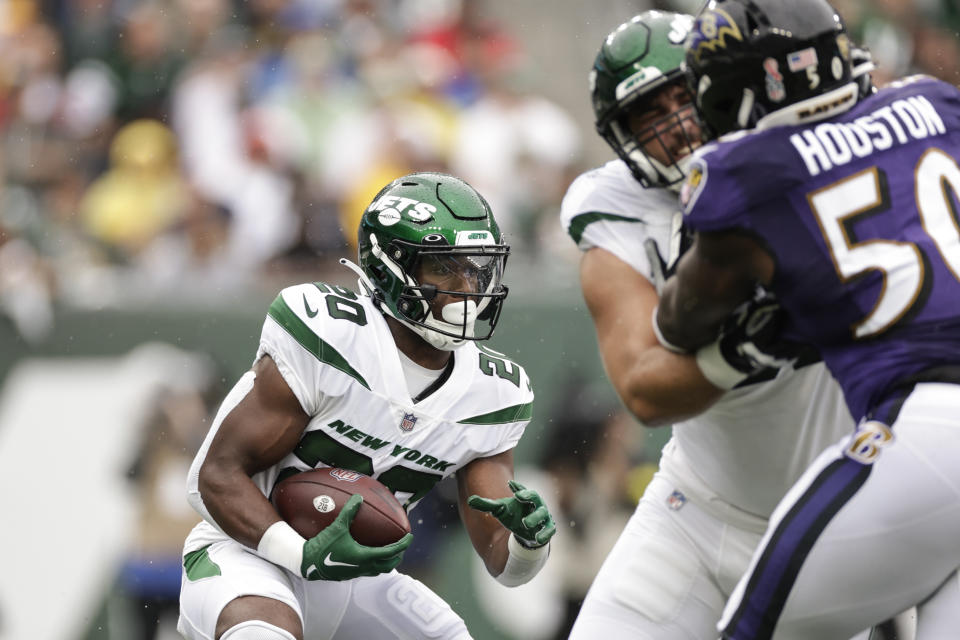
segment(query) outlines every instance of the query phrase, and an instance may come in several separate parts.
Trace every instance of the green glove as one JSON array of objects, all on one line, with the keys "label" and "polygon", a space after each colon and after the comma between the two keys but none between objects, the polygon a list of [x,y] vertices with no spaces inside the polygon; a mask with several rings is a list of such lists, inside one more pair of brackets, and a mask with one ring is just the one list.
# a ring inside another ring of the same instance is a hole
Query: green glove
[{"label": "green glove", "polygon": [[469,497],[467,503],[471,508],[491,514],[513,533],[520,543],[529,548],[545,546],[556,531],[554,522],[542,499],[538,493],[511,480],[508,484],[515,496],[498,499],[488,499],[473,495]]},{"label": "green glove", "polygon": [[362,503],[362,496],[353,494],[335,520],[318,534],[304,543],[301,574],[309,580],[323,580],[338,581],[351,579],[362,576],[372,576],[391,571],[402,561],[404,552],[412,542],[412,534],[408,533],[398,541],[382,547],[370,547],[359,544],[350,535],[349,528]]}]

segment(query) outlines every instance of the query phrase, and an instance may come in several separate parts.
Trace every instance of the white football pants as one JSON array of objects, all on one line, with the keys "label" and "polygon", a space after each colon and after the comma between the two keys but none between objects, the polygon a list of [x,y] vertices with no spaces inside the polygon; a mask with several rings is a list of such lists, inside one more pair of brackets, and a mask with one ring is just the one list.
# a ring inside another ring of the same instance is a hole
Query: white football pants
[{"label": "white football pants", "polygon": [[837,640],[917,605],[917,640],[960,638],[960,595],[956,572],[960,564],[960,384],[922,383],[907,397],[882,404],[873,421],[862,421],[856,432],[825,451],[787,494],[771,516],[770,527],[723,613],[724,637],[739,640],[782,640]]},{"label": "white football pants", "polygon": [[294,609],[303,623],[305,640],[375,639],[398,640],[471,640],[465,624],[449,605],[422,583],[395,570],[387,574],[344,581],[307,581],[261,558],[234,541],[213,543],[207,550],[209,561],[219,570],[219,574],[191,580],[185,575],[182,581],[178,631],[190,640],[213,640],[219,614],[229,602],[240,596],[261,596],[281,601]]}]

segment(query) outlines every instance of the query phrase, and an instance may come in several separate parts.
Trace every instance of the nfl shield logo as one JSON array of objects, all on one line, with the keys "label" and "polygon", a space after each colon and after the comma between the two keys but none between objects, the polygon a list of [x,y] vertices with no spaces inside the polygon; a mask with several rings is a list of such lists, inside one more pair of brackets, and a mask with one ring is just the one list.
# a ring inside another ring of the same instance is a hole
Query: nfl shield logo
[{"label": "nfl shield logo", "polygon": [[329,473],[330,475],[339,481],[355,482],[362,476],[359,473],[351,470],[339,468],[332,468]]},{"label": "nfl shield logo", "polygon": [[783,77],[779,70],[777,61],[773,58],[766,58],[763,62],[763,66],[766,72],[765,81],[766,92],[769,99],[775,102],[779,102],[786,98],[785,86],[782,81]]},{"label": "nfl shield logo", "polygon": [[676,511],[683,507],[687,499],[683,493],[678,490],[674,490],[668,497],[666,501],[669,509]]},{"label": "nfl shield logo", "polygon": [[410,432],[414,427],[417,421],[417,417],[412,413],[405,413],[399,426],[402,431],[406,432]]}]

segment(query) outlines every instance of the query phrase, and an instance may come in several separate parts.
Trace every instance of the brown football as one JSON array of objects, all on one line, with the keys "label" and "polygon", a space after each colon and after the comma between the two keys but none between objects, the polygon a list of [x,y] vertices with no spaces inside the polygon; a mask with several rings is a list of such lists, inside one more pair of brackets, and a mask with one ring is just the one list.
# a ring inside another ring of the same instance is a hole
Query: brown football
[{"label": "brown football", "polygon": [[361,494],[363,502],[350,527],[350,533],[358,543],[368,546],[382,546],[397,541],[411,530],[406,513],[391,491],[381,483],[367,475],[341,468],[321,468],[295,474],[283,480],[274,487],[271,500],[280,515],[301,535],[309,539],[333,522],[352,494]]}]

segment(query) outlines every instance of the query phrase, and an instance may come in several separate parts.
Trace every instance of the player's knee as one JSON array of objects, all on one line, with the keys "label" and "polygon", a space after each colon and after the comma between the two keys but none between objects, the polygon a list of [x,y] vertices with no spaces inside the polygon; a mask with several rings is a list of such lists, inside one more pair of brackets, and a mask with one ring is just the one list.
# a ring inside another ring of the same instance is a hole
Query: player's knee
[{"label": "player's knee", "polygon": [[293,634],[281,628],[266,622],[257,620],[248,620],[235,625],[222,634],[221,640],[297,640]]},{"label": "player's knee", "polygon": [[[283,630],[289,636],[280,636],[268,635],[263,637],[269,640],[281,637],[285,640],[301,640],[303,634],[299,615],[290,605],[272,598],[261,596],[240,596],[229,602],[221,612],[217,620],[215,637],[219,640],[227,639],[230,632],[241,629],[245,623],[258,623],[263,626]],[[244,635],[236,636],[229,640],[257,640],[260,636],[255,634],[251,636]]]},{"label": "player's knee", "polygon": [[397,615],[391,621],[415,637],[433,640],[472,640],[463,619],[442,599],[421,583],[407,576],[398,576],[386,593],[386,602],[390,604]]}]

